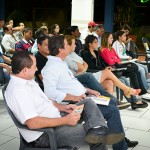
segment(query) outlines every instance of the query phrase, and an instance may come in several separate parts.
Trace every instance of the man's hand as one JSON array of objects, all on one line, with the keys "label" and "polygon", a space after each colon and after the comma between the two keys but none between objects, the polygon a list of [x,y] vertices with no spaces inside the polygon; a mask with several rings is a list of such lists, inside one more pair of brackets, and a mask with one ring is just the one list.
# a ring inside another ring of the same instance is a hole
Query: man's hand
[{"label": "man's hand", "polygon": [[73,96],[73,99],[71,100],[76,101],[80,101],[86,98],[86,96],[87,95],[83,94],[79,96]]},{"label": "man's hand", "polygon": [[83,94],[79,96],[75,96],[70,94],[67,94],[65,98],[64,99],[64,100],[69,101],[69,100],[77,102],[82,100],[86,98],[86,96],[87,95]]},{"label": "man's hand", "polygon": [[80,119],[81,115],[80,114],[76,114],[73,112],[71,113],[66,116],[65,115],[66,120],[66,124],[71,126],[75,126],[78,122]]},{"label": "man's hand", "polygon": [[70,113],[78,106],[71,104],[67,104],[69,105],[65,105],[65,107],[64,111],[68,113]]},{"label": "man's hand", "polygon": [[97,91],[89,89],[87,89],[87,91],[88,93],[97,97],[100,96],[100,93]]}]

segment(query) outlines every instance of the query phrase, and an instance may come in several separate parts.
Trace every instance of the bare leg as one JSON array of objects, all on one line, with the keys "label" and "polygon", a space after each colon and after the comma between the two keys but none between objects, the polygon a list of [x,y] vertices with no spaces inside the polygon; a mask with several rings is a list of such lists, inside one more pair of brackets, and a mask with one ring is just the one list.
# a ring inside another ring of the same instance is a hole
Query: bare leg
[{"label": "bare leg", "polygon": [[106,69],[102,71],[102,73],[100,83],[102,84],[104,81],[109,79],[113,81],[114,85],[118,87],[124,91],[124,93],[128,93],[126,94],[130,93],[130,95],[135,95],[136,91],[135,89],[131,88],[130,88],[121,82],[110,70]]},{"label": "bare leg", "polygon": [[113,81],[108,79],[108,80],[103,81],[101,84],[104,89],[109,93],[112,95],[114,94],[114,86]]}]

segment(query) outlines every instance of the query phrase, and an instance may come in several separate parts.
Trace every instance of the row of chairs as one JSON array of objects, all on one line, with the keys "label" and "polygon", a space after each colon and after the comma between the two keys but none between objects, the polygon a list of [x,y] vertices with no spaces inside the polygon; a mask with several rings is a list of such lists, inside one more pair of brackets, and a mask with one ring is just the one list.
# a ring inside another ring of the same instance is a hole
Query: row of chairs
[{"label": "row of chairs", "polygon": [[140,51],[138,47],[137,46],[134,41],[131,41],[130,44],[131,50],[135,55],[138,59],[139,56],[144,56],[145,58],[145,60],[143,61],[139,61],[139,63],[146,65],[147,65],[149,73],[150,71],[150,43],[146,37],[142,37],[142,43],[144,47],[144,51]]},{"label": "row of chairs", "polygon": [[[48,135],[50,144],[50,148],[36,148],[32,147],[32,145],[27,143],[20,134],[20,146],[19,150],[35,150],[33,149],[40,150],[74,150],[78,148],[74,147],[76,148],[72,147],[64,147],[58,148],[57,145],[55,137],[54,129],[52,128],[44,128],[42,129],[38,129],[34,130],[36,129],[33,130],[36,131],[44,132]],[[145,56],[146,58],[145,64],[149,65],[149,61],[148,60],[150,59],[150,55],[148,57],[148,54],[150,54],[150,51],[149,47],[150,45],[147,39],[146,38],[142,38],[142,41],[145,48],[145,52],[143,53],[140,52],[135,43],[131,43],[132,45],[130,46],[134,46],[134,51],[136,55],[137,53],[137,56]],[[26,129],[30,130],[32,129],[30,129],[26,126],[21,124],[16,118],[8,106],[6,102],[5,96],[4,92],[5,93],[7,86],[7,84],[3,87],[2,92],[5,104],[9,114],[11,117],[13,121],[17,127],[18,128]],[[119,73],[118,71],[117,73]]]}]

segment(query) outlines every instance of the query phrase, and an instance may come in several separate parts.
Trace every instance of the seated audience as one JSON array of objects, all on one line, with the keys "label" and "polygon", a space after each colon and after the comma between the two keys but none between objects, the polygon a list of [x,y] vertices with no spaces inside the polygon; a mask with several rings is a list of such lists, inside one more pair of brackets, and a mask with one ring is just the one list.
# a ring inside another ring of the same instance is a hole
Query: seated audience
[{"label": "seated audience", "polygon": [[[86,72],[88,67],[87,63],[79,56],[74,52],[75,48],[75,38],[72,36],[66,35],[65,38],[67,40],[68,44],[70,47],[70,52],[66,58],[65,60],[69,68],[72,72],[77,79],[79,77],[77,76]],[[106,69],[106,73],[105,74],[104,70],[98,72],[94,74],[95,77],[100,83],[106,91],[113,95],[113,85],[111,88],[111,82],[109,81],[113,81],[114,85],[116,83],[119,88],[121,88],[125,86],[125,85],[120,82],[113,74],[110,70]],[[131,107],[134,109],[135,108],[144,108],[148,106],[148,104],[144,102],[139,101],[136,97],[137,96],[130,96],[130,98],[126,97],[127,101],[129,101],[131,103]],[[98,78],[97,77],[98,75],[99,77],[101,73],[101,77]],[[100,80],[98,79],[100,78]],[[130,106],[129,104],[128,106]],[[137,105],[138,104],[140,105]]]},{"label": "seated audience", "polygon": [[[101,61],[99,54],[100,55],[98,51],[94,49],[97,48],[97,39],[96,37],[92,35],[88,35],[85,40],[85,50],[83,52],[82,56],[84,61],[88,64],[88,68],[92,70],[101,70],[102,67],[101,63],[102,59]],[[124,75],[131,78],[131,80],[136,86],[133,87],[137,89],[142,89],[141,92],[139,90],[137,90],[137,95],[140,92],[140,96],[141,94],[145,94],[144,92],[148,93],[147,92],[146,89],[145,89],[141,79],[141,76],[139,72],[138,73],[138,68],[136,64],[130,64],[132,65],[128,64],[130,65],[126,65],[127,68],[124,72],[123,70],[123,75]],[[140,79],[141,82],[140,83],[141,86],[139,88],[138,80]],[[149,99],[148,95],[146,95],[145,98]],[[103,37],[104,33],[102,36]],[[89,48],[90,46],[90,50]]]},{"label": "seated audience", "polygon": [[[64,100],[71,100],[76,102],[81,101],[86,98],[85,92],[99,97],[100,93],[94,90],[88,89],[90,88],[85,88],[74,76],[71,71],[68,67],[64,60],[65,60],[67,56],[70,52],[70,49],[68,44],[67,41],[63,35],[57,35],[52,37],[49,40],[48,46],[49,48],[50,56],[48,56],[48,60],[45,66],[42,70],[42,74],[44,86],[44,91],[48,98],[53,99],[59,103],[60,103]],[[111,99],[109,104],[107,107],[102,105],[98,105],[98,106],[107,122],[107,124],[109,128],[112,132],[124,132],[124,130],[121,122],[120,115],[119,111],[116,105],[116,99],[109,94],[105,94],[108,93],[102,91],[101,95],[110,95]],[[122,149],[122,150],[126,150],[128,146],[124,138],[122,141],[118,143],[113,145],[113,149],[115,150]],[[82,75],[83,78],[82,78],[85,83],[84,85],[86,86],[86,82],[88,82],[84,76],[85,74]],[[100,85],[99,83],[97,87]]]},{"label": "seated audience", "polygon": [[[116,34],[116,36],[117,40],[112,44],[112,48],[113,47],[120,58],[122,60],[132,60],[132,57],[128,55],[127,55],[126,51],[127,53],[126,47],[124,42],[126,41],[126,33],[123,31],[118,31]],[[141,64],[134,62],[138,67],[138,72],[140,72],[142,81],[147,91],[149,87],[147,82],[146,77],[148,74],[148,69],[146,65]]]},{"label": "seated audience", "polygon": [[[67,146],[77,146],[85,145],[89,143],[91,150],[107,150],[106,144],[113,144],[117,143],[124,138],[124,133],[111,133],[108,128],[102,115],[100,111],[94,102],[89,99],[85,99],[79,102],[74,105],[70,104],[68,105],[60,104],[50,99],[42,92],[37,83],[33,80],[36,69],[37,70],[35,57],[31,53],[24,51],[16,52],[12,58],[12,73],[11,78],[6,90],[5,94],[7,103],[13,113],[20,123],[27,125],[31,129],[46,128],[51,127],[55,129],[56,141],[58,147]],[[23,129],[19,129],[20,133],[27,142],[32,144],[36,149],[41,147],[46,148],[50,145],[48,137],[46,133],[28,130]],[[82,105],[84,106],[83,113],[79,114],[74,112],[77,106],[79,106]],[[78,124],[79,120],[84,122],[84,124]]]}]

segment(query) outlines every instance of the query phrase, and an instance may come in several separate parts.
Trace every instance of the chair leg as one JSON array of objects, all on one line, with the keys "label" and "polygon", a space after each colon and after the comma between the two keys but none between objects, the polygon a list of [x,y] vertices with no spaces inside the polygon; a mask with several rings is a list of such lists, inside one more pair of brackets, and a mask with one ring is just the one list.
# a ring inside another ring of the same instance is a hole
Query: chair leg
[{"label": "chair leg", "polygon": [[116,95],[118,100],[120,101],[120,99],[119,94],[120,90],[117,86],[116,88]]},{"label": "chair leg", "polygon": [[124,91],[120,90],[120,101],[124,100],[123,99],[123,92]]},{"label": "chair leg", "polygon": [[[21,135],[20,135],[20,147],[19,147],[19,150],[24,150],[25,149],[25,145],[24,145],[23,140],[25,140],[22,138]],[[20,134],[20,133],[19,133]]]}]

